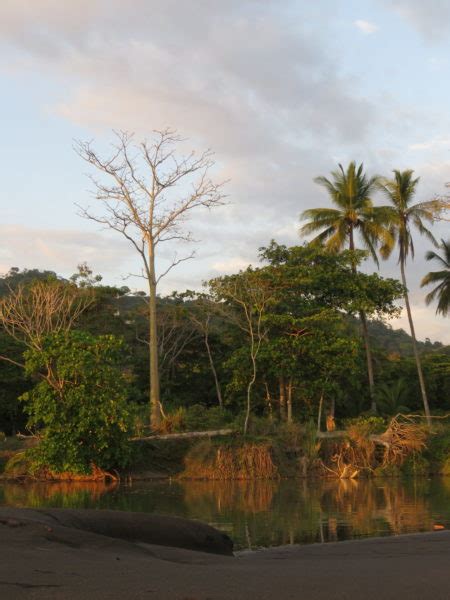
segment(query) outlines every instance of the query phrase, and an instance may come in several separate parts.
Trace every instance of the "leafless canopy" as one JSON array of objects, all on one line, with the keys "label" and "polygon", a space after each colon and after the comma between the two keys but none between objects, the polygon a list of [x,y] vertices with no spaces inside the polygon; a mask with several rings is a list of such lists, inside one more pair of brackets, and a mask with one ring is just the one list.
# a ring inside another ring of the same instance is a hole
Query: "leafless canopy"
[{"label": "leafless canopy", "polygon": [[74,286],[60,281],[38,281],[28,286],[20,285],[16,289],[11,289],[9,294],[0,300],[0,323],[8,334],[14,338],[23,342],[29,347],[40,349],[42,340],[47,335],[69,330],[78,318],[89,306],[93,300],[92,296],[87,292],[82,292]]},{"label": "leafless canopy", "polygon": [[[75,149],[79,155],[99,172],[108,176],[107,180],[91,177],[95,190],[95,197],[104,204],[105,214],[99,217],[88,208],[81,208],[81,215],[123,234],[131,243],[140,255],[144,264],[144,277],[150,280],[151,272],[148,256],[149,245],[154,249],[164,241],[192,241],[191,234],[182,227],[191,210],[201,207],[211,208],[223,203],[222,183],[214,183],[209,176],[210,169],[214,166],[213,153],[209,150],[197,155],[194,151],[180,158],[175,149],[184,141],[174,130],[166,129],[161,131],[155,131],[153,140],[135,144],[134,135],[126,132],[115,132],[116,139],[111,156],[102,159],[89,142],[78,142]],[[174,267],[194,255],[174,259],[169,267],[158,276],[156,283]]]}]

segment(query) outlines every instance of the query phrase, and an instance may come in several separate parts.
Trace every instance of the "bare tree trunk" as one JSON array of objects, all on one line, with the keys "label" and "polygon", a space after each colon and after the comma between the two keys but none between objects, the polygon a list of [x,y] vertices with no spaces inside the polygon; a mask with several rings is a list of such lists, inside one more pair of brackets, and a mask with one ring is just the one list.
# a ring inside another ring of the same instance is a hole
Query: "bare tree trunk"
[{"label": "bare tree trunk", "polygon": [[334,395],[331,399],[330,409],[326,420],[326,427],[327,431],[334,431],[335,429],[335,400]]},{"label": "bare tree trunk", "polygon": [[170,129],[154,132],[154,138],[150,143],[145,140],[136,146],[133,142],[133,135],[126,132],[116,133],[117,140],[112,157],[102,158],[92,147],[91,143],[77,142],[76,149],[80,157],[109,178],[109,182],[93,180],[97,193],[95,197],[103,203],[106,214],[97,216],[86,209],[81,209],[81,215],[122,234],[131,244],[142,260],[149,289],[149,309],[150,423],[153,428],[157,428],[161,421],[160,386],[158,360],[156,312],[156,293],[158,282],[180,263],[193,257],[193,253],[180,258],[175,258],[157,278],[155,272],[155,251],[159,244],[176,240],[191,241],[190,233],[183,230],[179,225],[195,209],[202,207],[210,208],[223,204],[222,183],[215,184],[207,174],[214,163],[210,149],[200,154],[193,152],[185,157],[177,157],[176,145],[184,140]]},{"label": "bare tree trunk", "polygon": [[280,414],[280,418],[282,421],[286,420],[286,396],[285,391],[286,393],[285,386],[284,377],[280,375],[279,382],[279,396]]},{"label": "bare tree trunk", "polygon": [[248,434],[248,429],[250,417],[251,407],[251,391],[254,384],[256,380],[256,359],[253,353],[253,348],[252,351],[252,357],[251,355],[253,371],[252,377],[248,385],[247,390],[247,404],[246,415],[244,425],[244,435]]},{"label": "bare tree trunk", "polygon": [[318,414],[317,427],[317,432],[319,433],[321,429],[322,410],[323,406],[324,393],[322,389],[321,397],[320,398]]},{"label": "bare tree trunk", "polygon": [[150,382],[150,424],[153,429],[157,429],[161,422],[160,386],[159,379],[158,354],[157,333],[156,304],[156,282],[154,252],[153,244],[149,242],[149,324],[150,368],[149,372]]},{"label": "bare tree trunk", "polygon": [[431,426],[431,417],[426,388],[420,357],[417,346],[415,331],[412,316],[407,289],[404,260],[400,261],[402,281],[405,290],[404,297],[411,334],[413,349],[419,380],[425,415],[429,426]]},{"label": "bare tree trunk", "polygon": [[269,419],[272,420],[273,418],[272,398],[270,392],[267,382],[265,380],[264,384],[266,392],[266,400],[268,409]]},{"label": "bare tree trunk", "polygon": [[288,423],[292,423],[292,380],[290,377],[289,382],[287,388],[287,421]]},{"label": "bare tree trunk", "polygon": [[216,369],[214,363],[209,343],[209,338],[207,326],[206,325],[204,339],[210,364],[211,369],[213,374],[218,402],[221,409],[223,408],[223,402],[220,385]]},{"label": "bare tree trunk", "polygon": [[377,410],[374,386],[373,362],[371,353],[369,337],[367,319],[363,310],[359,312],[362,328],[365,349],[367,365],[368,376],[369,386],[369,392],[371,407],[371,411],[376,414]]}]

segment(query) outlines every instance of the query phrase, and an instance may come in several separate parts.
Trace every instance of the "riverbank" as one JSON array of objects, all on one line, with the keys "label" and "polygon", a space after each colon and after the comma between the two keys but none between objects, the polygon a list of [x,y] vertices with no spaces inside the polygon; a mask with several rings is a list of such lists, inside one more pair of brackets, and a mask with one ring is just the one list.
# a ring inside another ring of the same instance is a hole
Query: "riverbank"
[{"label": "riverbank", "polygon": [[411,600],[447,600],[449,587],[447,573],[450,556],[450,531],[385,538],[375,538],[358,541],[283,547],[255,552],[240,553],[233,557],[210,554],[190,550],[113,538],[88,531],[43,522],[39,519],[23,518],[18,508],[13,515],[0,508],[0,594],[9,600],[85,600],[113,600],[155,598],[159,600],[285,600],[289,599],[322,600],[356,600],[363,597],[367,600],[397,600],[402,597]]},{"label": "riverbank", "polygon": [[388,421],[378,417],[362,417],[349,421],[345,430],[318,433],[314,424],[284,424],[275,431],[271,422],[263,419],[255,423],[256,432],[245,437],[228,429],[151,436],[131,439],[127,466],[120,469],[100,470],[94,464],[90,473],[57,472],[48,467],[36,466],[36,452],[39,448],[36,438],[19,439],[7,438],[0,445],[0,480],[23,480],[27,479],[75,481],[109,479],[131,481],[175,478],[212,480],[302,478],[308,477],[349,479],[359,477],[386,477],[450,475],[450,426],[438,420],[433,425],[432,431],[425,427],[421,416],[398,416]]}]

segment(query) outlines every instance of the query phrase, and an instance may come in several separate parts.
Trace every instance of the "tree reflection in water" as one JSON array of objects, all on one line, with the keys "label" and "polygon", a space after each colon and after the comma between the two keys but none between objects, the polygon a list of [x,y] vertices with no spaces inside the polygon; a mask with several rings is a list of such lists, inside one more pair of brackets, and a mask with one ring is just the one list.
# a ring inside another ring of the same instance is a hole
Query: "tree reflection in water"
[{"label": "tree reflection in water", "polygon": [[196,481],[139,483],[128,486],[98,483],[38,483],[26,484],[8,483],[0,484],[0,504],[12,506],[26,506],[90,507],[172,514],[202,520],[216,526],[229,533],[239,549],[299,543],[323,542],[373,536],[432,530],[435,523],[450,527],[450,479],[424,479],[316,480]]}]

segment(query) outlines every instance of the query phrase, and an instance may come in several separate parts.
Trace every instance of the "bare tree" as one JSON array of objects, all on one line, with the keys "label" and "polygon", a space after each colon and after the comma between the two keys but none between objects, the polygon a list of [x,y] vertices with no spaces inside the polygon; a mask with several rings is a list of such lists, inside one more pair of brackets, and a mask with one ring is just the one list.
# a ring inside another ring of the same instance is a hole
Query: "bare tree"
[{"label": "bare tree", "polygon": [[[26,347],[41,350],[43,339],[48,335],[70,330],[78,318],[93,302],[92,294],[87,290],[79,290],[76,286],[60,281],[37,281],[28,285],[20,285],[15,288],[10,288],[9,294],[0,299],[0,323],[6,332],[15,339],[22,342]],[[22,367],[23,365],[1,355],[0,359]]]},{"label": "bare tree", "polygon": [[92,147],[91,143],[78,142],[76,148],[78,155],[105,176],[100,180],[92,177],[97,199],[103,203],[105,211],[104,216],[96,216],[87,209],[82,209],[83,216],[120,233],[129,241],[142,260],[142,276],[148,281],[149,299],[150,386],[151,426],[157,428],[161,421],[161,414],[157,335],[157,287],[160,280],[182,261],[192,258],[193,254],[179,258],[175,256],[167,268],[157,274],[157,255],[162,242],[192,241],[191,235],[181,227],[191,211],[201,207],[211,208],[223,203],[222,183],[215,183],[209,178],[209,173],[214,164],[212,151],[208,150],[198,155],[194,151],[186,156],[179,156],[175,148],[183,141],[173,130],[154,131],[154,138],[149,142],[145,140],[138,144],[133,143],[133,135],[125,132],[115,133],[116,139],[111,157],[102,158]]},{"label": "bare tree", "polygon": [[89,306],[93,300],[92,296],[86,292],[82,293],[75,286],[59,281],[38,281],[28,286],[20,285],[0,300],[0,321],[7,333],[14,338],[23,342],[27,346],[40,350],[43,337],[50,334],[69,330],[78,318]]}]

